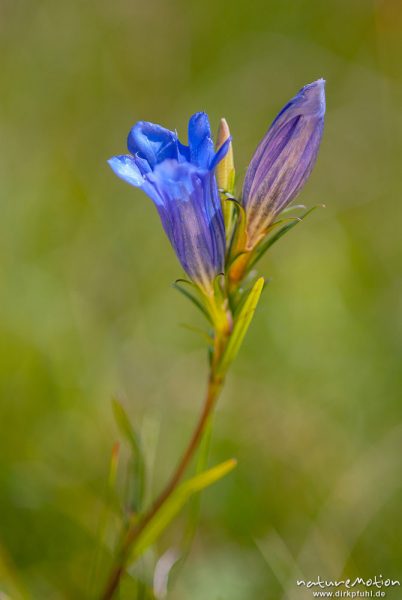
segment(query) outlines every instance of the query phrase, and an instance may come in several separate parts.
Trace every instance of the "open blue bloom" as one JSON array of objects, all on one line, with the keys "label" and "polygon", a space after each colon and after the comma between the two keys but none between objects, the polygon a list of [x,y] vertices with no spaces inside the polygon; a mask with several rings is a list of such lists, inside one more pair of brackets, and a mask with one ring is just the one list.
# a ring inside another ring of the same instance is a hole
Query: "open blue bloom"
[{"label": "open blue bloom", "polygon": [[146,122],[138,122],[130,131],[127,144],[130,154],[112,157],[108,162],[115,173],[133,186],[141,188],[151,199],[156,206],[166,233],[184,269],[191,279],[206,292],[211,291],[214,278],[224,270],[225,248],[225,234],[223,216],[214,171],[217,164],[225,155],[229,147],[230,139],[215,154],[208,117],[205,113],[197,113],[190,118],[188,130],[189,145],[185,146],[179,141],[176,133],[154,124]]},{"label": "open blue bloom", "polygon": [[325,81],[320,79],[302,88],[294,98],[288,102],[276,118],[254,154],[246,174],[243,191],[243,203],[246,211],[248,244],[250,248],[254,247],[263,236],[274,219],[295,197],[301,189],[309,176],[315,163],[323,131],[325,108]]}]

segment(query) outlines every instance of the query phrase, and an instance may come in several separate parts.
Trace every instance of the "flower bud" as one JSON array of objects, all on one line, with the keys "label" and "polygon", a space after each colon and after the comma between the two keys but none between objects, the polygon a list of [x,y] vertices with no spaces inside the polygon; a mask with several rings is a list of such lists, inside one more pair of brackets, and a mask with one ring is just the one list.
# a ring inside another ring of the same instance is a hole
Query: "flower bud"
[{"label": "flower bud", "polygon": [[[218,187],[221,192],[221,197],[222,209],[224,217],[226,233],[226,239],[230,241],[233,227],[233,212],[234,208],[231,200],[228,199],[228,194],[232,196],[234,192],[235,174],[233,150],[231,141],[226,155],[216,167],[216,178]],[[230,137],[230,131],[226,120],[222,118],[219,125],[216,146],[217,151]]]},{"label": "flower bud", "polygon": [[315,164],[321,140],[324,122],[325,106],[325,81],[320,79],[302,88],[295,97],[288,102],[278,115],[258,147],[251,161],[246,174],[243,191],[243,205],[246,210],[248,246],[250,250],[264,237],[277,215],[294,199],[306,182]]},{"label": "flower bud", "polygon": [[[234,191],[234,185],[235,173],[234,164],[232,143],[230,143],[228,151],[225,157],[218,165],[216,169],[216,176],[218,188],[232,195]],[[226,120],[222,118],[219,125],[216,144],[217,151],[229,137],[230,139],[230,131]]]}]

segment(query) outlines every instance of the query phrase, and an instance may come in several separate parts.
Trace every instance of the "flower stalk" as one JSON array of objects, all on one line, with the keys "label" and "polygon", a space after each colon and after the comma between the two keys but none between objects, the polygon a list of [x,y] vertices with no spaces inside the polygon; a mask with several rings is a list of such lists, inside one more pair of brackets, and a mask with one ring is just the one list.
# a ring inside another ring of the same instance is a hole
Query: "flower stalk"
[{"label": "flower stalk", "polygon": [[[198,449],[223,386],[227,372],[239,350],[252,319],[264,285],[264,279],[256,274],[254,267],[265,251],[313,210],[308,210],[299,218],[277,219],[299,192],[308,178],[316,161],[324,124],[325,102],[324,80],[320,79],[302,88],[279,113],[259,145],[248,167],[240,201],[235,196],[235,173],[231,135],[227,123],[223,118],[219,126],[217,144],[213,143],[208,117],[204,112],[197,113],[189,119],[188,145],[182,144],[175,133],[153,123],[137,122],[128,135],[128,154],[111,157],[109,164],[116,174],[133,186],[142,189],[151,199],[155,205],[168,238],[189,280],[177,280],[175,286],[200,309],[212,327],[212,335],[208,334],[210,363],[206,394],[200,415],[188,444],[169,480],[149,508],[126,526],[119,544],[116,561],[101,598],[107,600],[113,598],[130,559],[137,558],[160,534],[165,524],[161,515],[175,513],[177,506],[192,493],[199,491],[228,472],[235,464],[231,461],[206,472],[182,484],[184,475]],[[178,504],[172,505],[180,495]]]}]

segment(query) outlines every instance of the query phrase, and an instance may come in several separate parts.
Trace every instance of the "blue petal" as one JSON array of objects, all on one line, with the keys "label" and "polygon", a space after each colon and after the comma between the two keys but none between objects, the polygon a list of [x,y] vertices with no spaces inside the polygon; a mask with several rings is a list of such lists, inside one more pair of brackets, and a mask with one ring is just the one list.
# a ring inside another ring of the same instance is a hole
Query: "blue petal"
[{"label": "blue petal", "polygon": [[190,148],[187,146],[183,144],[178,140],[177,147],[178,145],[178,158],[179,162],[190,162],[191,158],[190,152]]},{"label": "blue petal", "polygon": [[226,155],[229,149],[231,141],[232,141],[232,137],[230,136],[221,146],[214,156],[209,167],[210,170],[214,170],[217,165]]},{"label": "blue petal", "polygon": [[207,293],[211,293],[214,277],[224,269],[225,249],[225,232],[221,204],[213,170],[227,152],[230,140],[215,154],[207,114],[198,112],[189,121],[189,146],[181,145],[176,133],[147,122],[139,122],[132,129],[128,137],[128,147],[133,156],[114,156],[109,162],[116,174],[131,184],[141,188],[152,200],[156,206],[169,239],[184,269],[193,281]]},{"label": "blue petal", "polygon": [[225,232],[221,205],[214,177],[210,171],[199,169],[190,163],[180,163],[174,160],[167,160],[157,166],[152,174],[147,178],[152,191],[144,189],[153,199],[156,193],[161,201],[156,204],[165,230],[174,249],[184,269],[191,279],[206,291],[210,290],[214,277],[224,269],[225,245]]},{"label": "blue petal", "polygon": [[203,112],[199,112],[194,114],[189,120],[188,133],[191,161],[194,164],[204,169],[208,169],[213,158],[214,154],[214,146],[211,134],[209,120],[207,114]]},{"label": "blue petal", "polygon": [[147,161],[152,168],[157,164],[166,159],[178,159],[178,141],[176,133],[168,130],[158,125],[147,122],[141,121],[136,123],[130,131],[128,136],[127,145],[129,150],[133,155],[137,155]]},{"label": "blue petal", "polygon": [[115,156],[109,159],[108,163],[112,169],[119,177],[135,187],[143,187],[144,179],[135,161],[134,157],[127,155],[118,155],[120,156]]},{"label": "blue petal", "polygon": [[148,161],[144,158],[137,154],[134,156],[134,160],[139,170],[143,176],[144,176],[152,170],[150,165]]},{"label": "blue petal", "polygon": [[315,163],[322,135],[325,110],[325,99],[324,80],[321,79],[306,86],[283,108],[276,118],[254,154],[246,174],[243,191],[243,201],[247,215],[249,246],[256,244],[276,215],[292,201],[301,189],[309,176]]}]

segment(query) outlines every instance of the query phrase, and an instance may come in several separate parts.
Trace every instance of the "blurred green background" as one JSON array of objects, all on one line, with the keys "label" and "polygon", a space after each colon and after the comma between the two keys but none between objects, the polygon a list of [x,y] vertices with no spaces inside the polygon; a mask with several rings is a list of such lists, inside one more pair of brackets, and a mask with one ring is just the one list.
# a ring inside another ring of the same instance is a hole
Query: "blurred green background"
[{"label": "blurred green background", "polygon": [[[193,307],[170,287],[181,272],[149,199],[116,178],[106,164],[107,157],[124,151],[126,134],[135,120],[150,120],[178,130],[184,139],[190,113],[206,109],[214,126],[225,115],[233,135],[239,190],[250,156],[277,112],[304,84],[323,76],[327,81],[327,124],[318,163],[299,200],[308,205],[324,202],[327,206],[279,242],[260,267],[271,279],[217,412],[210,464],[235,456],[239,461],[236,471],[204,493],[200,527],[191,554],[168,597],[172,600],[296,600],[310,597],[296,587],[296,576],[401,577],[401,437],[401,314],[402,8],[400,1],[312,0],[203,1],[100,1],[3,0],[0,5],[0,60],[2,87],[0,98],[1,273],[0,422],[0,582],[12,598],[23,585],[33,599],[79,599],[87,596],[112,444],[120,437],[113,422],[110,398],[117,394],[144,437],[150,462],[154,465],[153,490],[160,489],[184,446],[200,408],[207,368],[203,344],[179,323],[198,322]],[[180,539],[183,518],[168,531],[160,550]],[[398,589],[386,597],[400,598]]]}]

